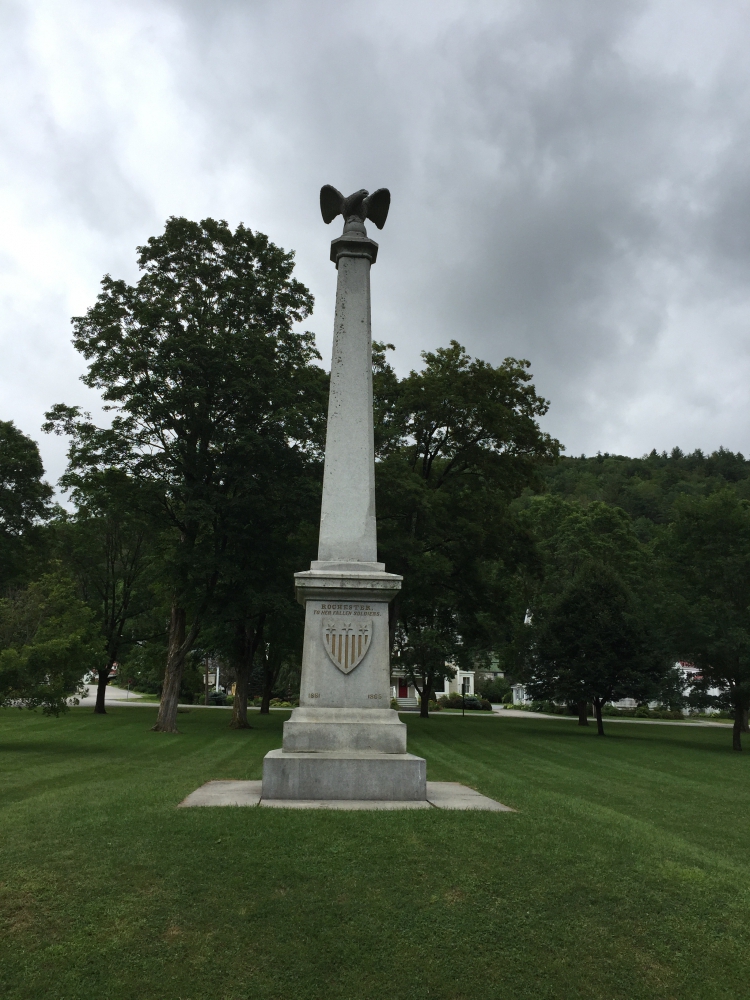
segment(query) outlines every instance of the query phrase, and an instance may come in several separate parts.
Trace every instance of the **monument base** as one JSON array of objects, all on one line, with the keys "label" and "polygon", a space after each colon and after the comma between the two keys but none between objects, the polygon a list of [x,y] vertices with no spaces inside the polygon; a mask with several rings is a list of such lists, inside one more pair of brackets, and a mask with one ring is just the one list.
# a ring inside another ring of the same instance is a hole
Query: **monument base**
[{"label": "monument base", "polygon": [[269,752],[264,759],[263,770],[262,795],[264,799],[337,800],[365,800],[418,801],[426,799],[426,760],[407,753],[385,753],[338,751],[298,753],[278,749]]}]

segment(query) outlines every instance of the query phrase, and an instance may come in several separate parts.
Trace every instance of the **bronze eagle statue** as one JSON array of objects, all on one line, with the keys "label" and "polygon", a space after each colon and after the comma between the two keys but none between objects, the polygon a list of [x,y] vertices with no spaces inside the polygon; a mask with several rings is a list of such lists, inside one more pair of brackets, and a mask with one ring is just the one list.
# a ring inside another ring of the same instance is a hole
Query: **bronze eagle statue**
[{"label": "bronze eagle statue", "polygon": [[364,223],[365,219],[370,219],[378,229],[382,229],[387,218],[390,202],[390,193],[388,189],[382,187],[371,194],[366,190],[362,189],[345,198],[337,189],[330,185],[324,185],[320,192],[320,204],[323,221],[328,224],[340,214],[344,217],[345,223],[352,219],[356,219]]}]

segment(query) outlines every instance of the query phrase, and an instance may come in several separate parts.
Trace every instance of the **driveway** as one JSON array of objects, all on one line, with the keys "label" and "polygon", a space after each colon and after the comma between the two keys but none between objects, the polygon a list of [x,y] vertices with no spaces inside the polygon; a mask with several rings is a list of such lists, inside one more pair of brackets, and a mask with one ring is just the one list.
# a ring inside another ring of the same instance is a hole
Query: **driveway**
[{"label": "driveway", "polygon": [[[134,692],[129,692],[110,683],[107,687],[105,699],[105,704],[132,703],[141,700],[142,696]],[[86,685],[85,691],[85,695],[79,700],[79,704],[83,706],[94,706],[96,702],[97,684]]]}]

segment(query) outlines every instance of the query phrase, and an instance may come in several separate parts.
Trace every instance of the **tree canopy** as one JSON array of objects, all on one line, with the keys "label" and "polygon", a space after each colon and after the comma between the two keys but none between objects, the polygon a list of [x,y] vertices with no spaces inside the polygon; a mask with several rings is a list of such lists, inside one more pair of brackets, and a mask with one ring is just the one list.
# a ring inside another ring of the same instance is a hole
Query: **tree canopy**
[{"label": "tree canopy", "polygon": [[0,421],[0,592],[28,575],[28,565],[34,545],[38,538],[38,526],[51,516],[52,488],[43,480],[44,470],[37,444],[8,421]]},{"label": "tree canopy", "polygon": [[603,735],[602,708],[609,701],[630,697],[647,701],[667,672],[668,660],[659,654],[658,645],[648,627],[648,619],[636,598],[613,569],[603,563],[590,560],[582,565],[560,595],[542,607],[526,626],[531,633],[527,646],[526,683],[532,696],[543,699],[555,699],[574,704],[591,702],[594,706],[599,734]]},{"label": "tree canopy", "polygon": [[703,681],[712,683],[720,688],[726,701],[734,711],[733,746],[741,751],[741,734],[750,704],[750,501],[739,498],[734,490],[725,488],[704,498],[684,497],[676,506],[676,515],[660,545],[666,560],[673,599],[673,629],[680,637],[682,654],[700,667]]},{"label": "tree canopy", "polygon": [[539,463],[555,460],[560,446],[539,428],[538,419],[547,411],[547,402],[536,394],[525,361],[507,360],[497,367],[470,357],[455,340],[449,347],[423,353],[424,367],[399,380],[386,360],[384,345],[376,345],[374,389],[377,419],[378,460],[376,470],[379,551],[389,570],[404,575],[403,589],[390,606],[393,647],[400,663],[421,694],[423,715],[436,682],[452,671],[449,664],[473,664],[494,654],[508,630],[512,574],[529,553],[525,540],[510,512],[510,503],[524,488],[537,483]]}]

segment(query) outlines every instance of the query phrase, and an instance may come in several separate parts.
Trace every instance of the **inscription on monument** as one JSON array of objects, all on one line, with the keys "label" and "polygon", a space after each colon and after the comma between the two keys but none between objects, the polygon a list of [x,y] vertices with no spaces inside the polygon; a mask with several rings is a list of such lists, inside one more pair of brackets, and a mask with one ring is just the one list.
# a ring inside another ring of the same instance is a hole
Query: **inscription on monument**
[{"label": "inscription on monument", "polygon": [[371,605],[367,604],[343,603],[322,603],[320,609],[314,609],[313,614],[317,616],[325,616],[337,614],[344,614],[348,616],[363,617],[381,617],[381,612],[373,609]]}]

